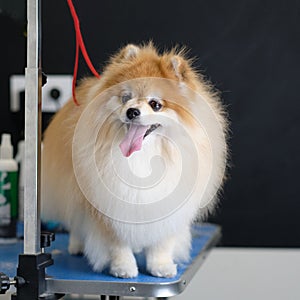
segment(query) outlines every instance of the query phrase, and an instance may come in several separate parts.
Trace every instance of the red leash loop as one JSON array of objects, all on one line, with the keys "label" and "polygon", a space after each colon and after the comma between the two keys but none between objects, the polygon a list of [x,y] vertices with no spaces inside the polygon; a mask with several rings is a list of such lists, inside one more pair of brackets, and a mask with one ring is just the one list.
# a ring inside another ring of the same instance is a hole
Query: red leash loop
[{"label": "red leash loop", "polygon": [[81,50],[81,52],[89,68],[94,75],[98,78],[100,78],[100,76],[96,70],[95,69],[88,55],[82,36],[80,28],[80,23],[76,11],[72,2],[72,0],[67,0],[72,17],[73,18],[76,37],[76,48],[75,59],[73,75],[72,90],[73,100],[77,106],[78,105],[79,105],[78,101],[77,101],[75,93],[77,76],[78,70],[79,54],[79,50]]}]

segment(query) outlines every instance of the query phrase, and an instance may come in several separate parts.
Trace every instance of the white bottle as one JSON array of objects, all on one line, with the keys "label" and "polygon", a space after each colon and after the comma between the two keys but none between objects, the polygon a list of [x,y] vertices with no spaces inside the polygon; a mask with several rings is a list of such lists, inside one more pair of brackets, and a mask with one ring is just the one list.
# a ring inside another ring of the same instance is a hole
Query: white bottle
[{"label": "white bottle", "polygon": [[16,226],[18,210],[18,166],[17,162],[13,158],[13,148],[11,142],[11,138],[10,134],[2,134],[1,144],[0,149],[0,238],[12,238],[16,237]]}]

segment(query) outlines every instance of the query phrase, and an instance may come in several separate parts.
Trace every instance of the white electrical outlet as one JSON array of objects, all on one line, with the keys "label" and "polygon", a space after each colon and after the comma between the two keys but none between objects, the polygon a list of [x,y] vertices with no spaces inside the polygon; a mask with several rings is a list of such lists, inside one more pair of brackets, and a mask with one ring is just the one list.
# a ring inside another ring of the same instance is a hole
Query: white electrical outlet
[{"label": "white electrical outlet", "polygon": [[47,75],[47,83],[43,86],[42,91],[42,112],[55,112],[62,107],[65,102],[70,99],[72,90],[72,75]]},{"label": "white electrical outlet", "polygon": [[[42,91],[42,112],[55,112],[62,107],[65,102],[71,97],[72,87],[72,75],[47,75],[47,83],[43,86]],[[10,108],[12,112],[16,112],[20,110],[20,93],[25,91],[25,75],[12,75],[10,78]]]}]

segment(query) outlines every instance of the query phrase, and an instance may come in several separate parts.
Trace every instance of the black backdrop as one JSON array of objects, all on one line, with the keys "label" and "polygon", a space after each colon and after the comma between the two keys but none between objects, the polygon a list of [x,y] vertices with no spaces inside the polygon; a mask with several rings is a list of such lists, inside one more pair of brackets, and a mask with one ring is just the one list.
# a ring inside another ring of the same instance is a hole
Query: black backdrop
[{"label": "black backdrop", "polygon": [[[91,59],[100,71],[110,55],[127,42],[138,43],[151,39],[161,48],[169,48],[177,44],[187,45],[191,50],[189,55],[199,57],[195,64],[222,92],[222,98],[228,108],[232,130],[230,144],[232,155],[232,166],[229,179],[225,187],[220,207],[211,220],[222,225],[223,231],[223,246],[300,246],[300,203],[299,199],[300,137],[300,99],[299,95],[300,77],[300,1],[293,0],[285,1],[278,0],[268,1],[259,0],[163,1],[125,1],[121,0],[105,1],[90,0],[74,1],[81,23],[82,31]],[[7,7],[8,0],[0,2],[0,8],[6,8],[0,13],[1,47],[0,132],[7,131],[14,132],[14,143],[19,139],[21,130],[18,115],[9,113],[8,75],[22,73],[25,66],[25,40],[23,32],[25,27],[20,12],[25,6],[18,1],[12,1],[14,7]],[[43,0],[43,69],[45,73],[52,74],[72,73],[74,56],[74,32],[66,1],[60,0]],[[89,74],[88,70],[81,59],[80,64],[80,77]]]}]

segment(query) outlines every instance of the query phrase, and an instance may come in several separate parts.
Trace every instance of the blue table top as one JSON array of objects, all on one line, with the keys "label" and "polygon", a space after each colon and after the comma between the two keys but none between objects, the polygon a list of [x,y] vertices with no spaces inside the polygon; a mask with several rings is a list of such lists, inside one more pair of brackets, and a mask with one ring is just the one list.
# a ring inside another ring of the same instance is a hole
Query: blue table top
[{"label": "blue table top", "polygon": [[[159,278],[152,276],[145,271],[145,260],[142,254],[137,255],[137,260],[139,267],[139,277],[132,279],[123,279],[112,277],[106,269],[101,273],[94,272],[88,263],[85,257],[69,255],[67,251],[68,239],[68,234],[56,234],[56,240],[53,242],[51,247],[46,249],[46,252],[51,252],[55,264],[47,268],[47,274],[57,280],[69,280],[113,282],[117,282],[154,283],[152,284],[170,283],[178,281],[181,277],[203,251],[207,251],[209,247],[216,243],[216,236],[220,236],[220,228],[212,224],[205,223],[194,225],[192,231],[193,237],[191,255],[191,260],[186,264],[178,266],[178,273],[176,277],[172,278]],[[16,243],[10,244],[0,244],[0,271],[11,277],[15,277],[18,260],[18,254],[22,253],[23,249],[23,242],[20,238]],[[215,242],[212,244],[212,239]]]}]

